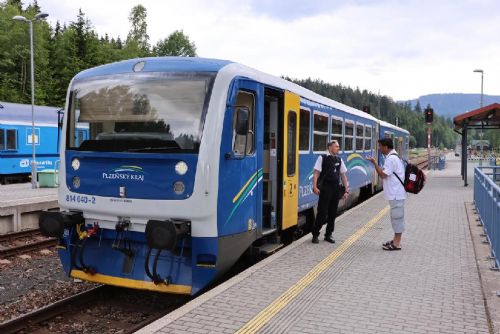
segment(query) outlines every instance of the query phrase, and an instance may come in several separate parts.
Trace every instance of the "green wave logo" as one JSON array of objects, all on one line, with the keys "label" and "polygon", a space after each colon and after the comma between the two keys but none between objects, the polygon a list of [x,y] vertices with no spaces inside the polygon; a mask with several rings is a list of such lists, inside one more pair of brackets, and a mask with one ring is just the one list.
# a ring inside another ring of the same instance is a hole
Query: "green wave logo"
[{"label": "green wave logo", "polygon": [[357,153],[353,153],[348,156],[346,166],[348,170],[358,170],[362,173],[366,175],[370,173],[368,166],[368,162],[364,157]]},{"label": "green wave logo", "polygon": [[239,191],[232,200],[235,204],[230,214],[225,223],[226,224],[232,217],[236,211],[241,205],[249,196],[263,177],[263,169],[261,168],[252,175],[245,184]]},{"label": "green wave logo", "polygon": [[109,172],[115,173],[124,172],[128,172],[143,173],[143,168],[138,166],[128,166],[124,165],[124,166],[117,167],[113,169],[112,168]]}]

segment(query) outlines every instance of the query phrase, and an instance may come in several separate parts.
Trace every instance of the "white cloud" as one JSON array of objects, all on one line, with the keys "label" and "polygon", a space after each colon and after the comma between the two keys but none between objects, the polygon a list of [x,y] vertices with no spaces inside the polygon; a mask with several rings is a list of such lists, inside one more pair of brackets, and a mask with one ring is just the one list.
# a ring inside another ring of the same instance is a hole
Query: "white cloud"
[{"label": "white cloud", "polygon": [[[340,2],[313,1],[304,6],[303,1],[268,1],[250,0],[204,1],[200,0],[168,1],[145,0],[140,3],[148,9],[148,31],[153,45],[176,29],[182,29],[196,45],[199,56],[234,60],[272,74],[303,78],[309,77],[382,93],[397,99],[408,99],[431,93],[458,92],[471,93],[480,91],[480,78],[472,69],[481,68],[485,71],[484,81],[485,93],[500,95],[500,45],[497,35],[500,30],[500,9],[495,0],[469,1],[390,1],[352,0]],[[129,29],[128,15],[132,7],[140,2],[125,0],[111,0],[107,1],[85,0],[78,2],[66,0],[39,0],[39,5],[50,14],[50,21],[73,22],[80,7],[92,22],[100,36],[107,32],[110,36],[125,39]]]}]

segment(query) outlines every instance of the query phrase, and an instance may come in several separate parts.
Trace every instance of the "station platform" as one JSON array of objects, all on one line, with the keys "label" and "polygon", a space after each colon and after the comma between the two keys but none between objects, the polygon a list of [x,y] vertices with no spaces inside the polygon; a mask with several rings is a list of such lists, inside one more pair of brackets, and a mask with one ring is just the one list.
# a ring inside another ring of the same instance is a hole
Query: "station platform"
[{"label": "station platform", "polygon": [[460,174],[460,161],[447,161],[447,169],[429,172],[426,187],[418,196],[410,194],[405,205],[406,228],[401,251],[383,251],[381,245],[392,238],[388,204],[381,193],[339,216],[334,234],[335,245],[322,241],[318,244],[312,244],[310,235],[306,236],[164,317],[137,332],[141,334],[150,333],[494,333],[482,288],[465,204],[472,202],[472,187],[464,187]]},{"label": "station platform", "polygon": [[25,229],[38,228],[38,216],[41,211],[46,210],[58,210],[57,192],[57,188],[42,188],[32,189],[31,183],[21,183],[23,184],[0,185],[0,233],[16,232]]}]

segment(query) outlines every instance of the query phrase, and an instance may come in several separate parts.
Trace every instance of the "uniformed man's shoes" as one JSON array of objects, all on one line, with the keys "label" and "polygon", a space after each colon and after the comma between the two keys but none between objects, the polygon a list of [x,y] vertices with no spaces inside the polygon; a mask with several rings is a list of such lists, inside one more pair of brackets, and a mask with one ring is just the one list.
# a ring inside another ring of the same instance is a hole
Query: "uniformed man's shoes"
[{"label": "uniformed man's shoes", "polygon": [[317,236],[313,236],[312,241],[312,243],[317,244],[319,243],[318,237]]},{"label": "uniformed man's shoes", "polygon": [[330,236],[325,236],[324,240],[328,242],[333,244],[334,242],[335,244],[335,240]]}]

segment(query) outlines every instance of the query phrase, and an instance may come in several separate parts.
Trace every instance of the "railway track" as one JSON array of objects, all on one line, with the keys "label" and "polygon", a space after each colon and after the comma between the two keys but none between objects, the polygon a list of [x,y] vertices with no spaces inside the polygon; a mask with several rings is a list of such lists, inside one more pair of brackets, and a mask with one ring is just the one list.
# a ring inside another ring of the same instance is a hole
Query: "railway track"
[{"label": "railway track", "polygon": [[410,160],[411,163],[415,165],[421,169],[425,169],[428,165],[428,160],[427,155],[423,156],[419,156],[414,158]]},{"label": "railway track", "polygon": [[56,245],[57,241],[55,238],[49,238],[43,237],[38,229],[32,229],[23,231],[4,234],[0,235],[0,258],[5,258],[34,251],[51,247]]},{"label": "railway track", "polygon": [[17,333],[28,333],[32,334],[43,333],[117,333],[126,334],[134,332],[181,306],[189,300],[190,296],[172,295],[107,286],[100,286],[83,292],[14,319],[0,324],[0,333],[6,334]]}]

